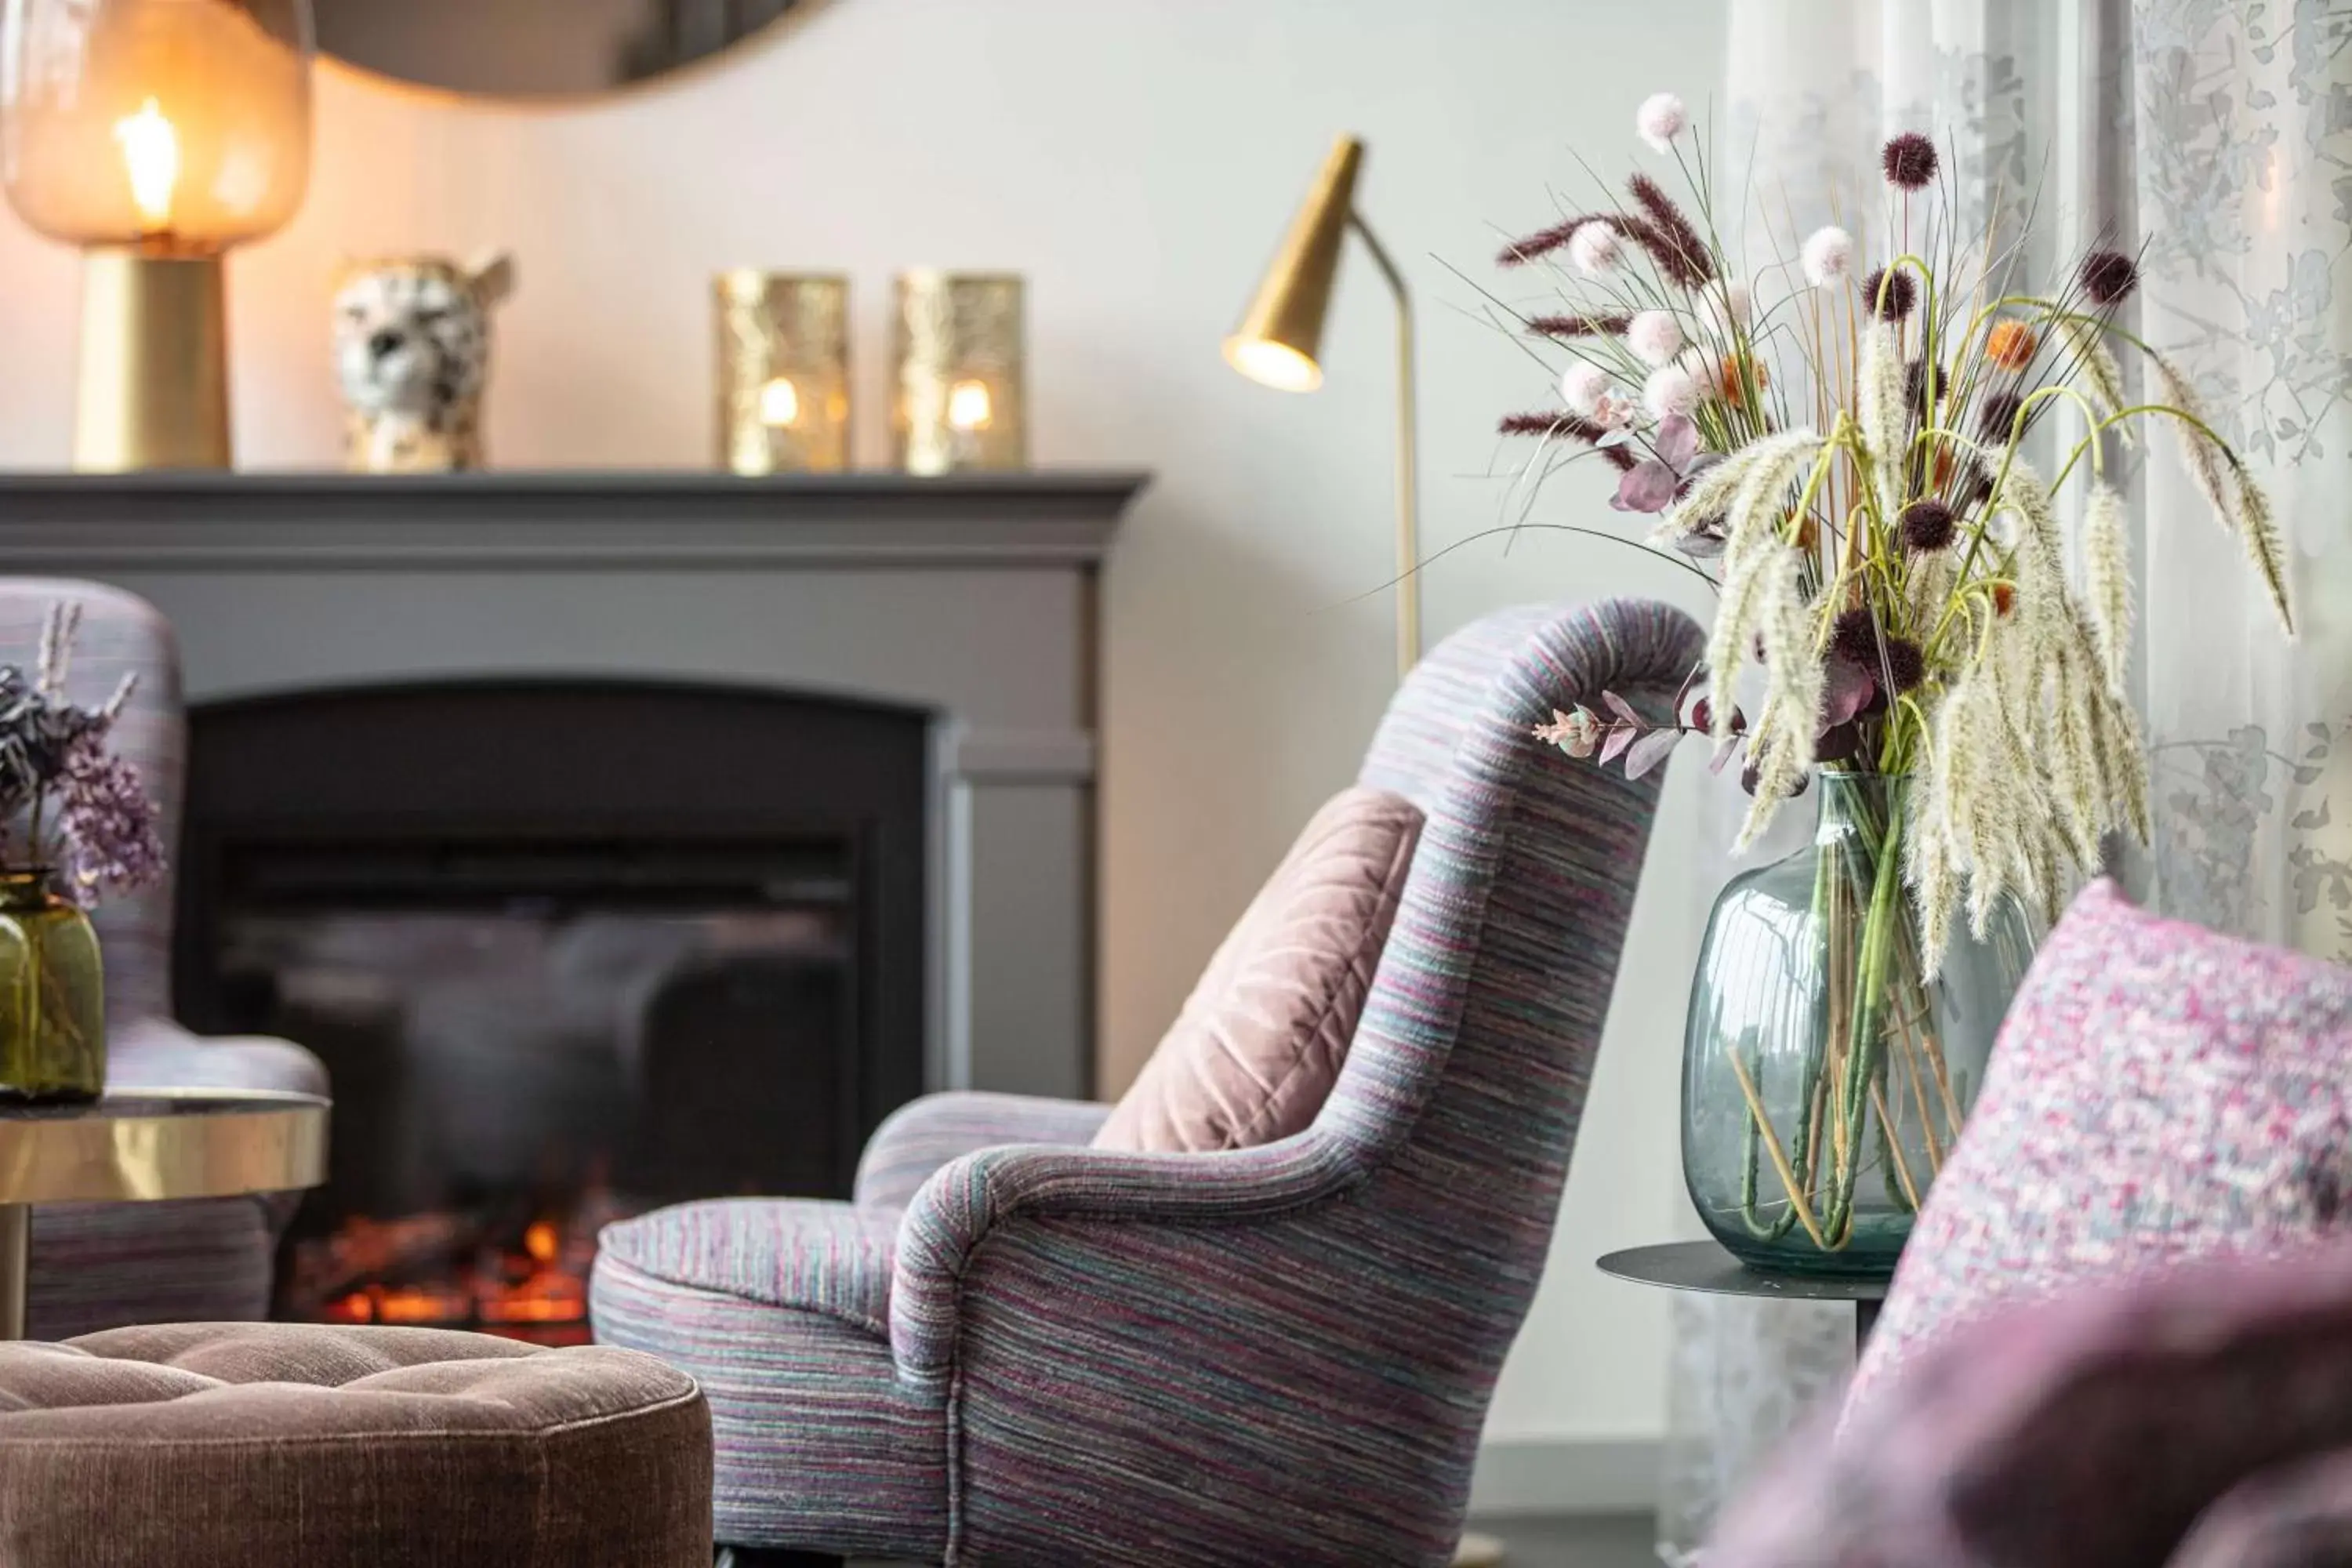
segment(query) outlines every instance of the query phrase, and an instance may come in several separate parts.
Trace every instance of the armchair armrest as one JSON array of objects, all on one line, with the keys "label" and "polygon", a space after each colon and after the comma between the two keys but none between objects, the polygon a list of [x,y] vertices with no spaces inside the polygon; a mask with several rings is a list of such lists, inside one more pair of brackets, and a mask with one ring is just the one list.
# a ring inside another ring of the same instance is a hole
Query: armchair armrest
[{"label": "armchair armrest", "polygon": [[1085,1145],[1090,1142],[1112,1108],[1106,1104],[975,1091],[948,1091],[925,1096],[900,1108],[883,1121],[866,1146],[856,1178],[853,1198],[858,1205],[904,1208],[925,1182],[948,1162],[980,1150],[1005,1144]]},{"label": "armchair armrest", "polygon": [[150,1016],[134,1019],[109,1032],[109,1083],[117,1088],[260,1089],[324,1095],[330,1091],[325,1068],[314,1055],[292,1042],[262,1037],[199,1037],[167,1017]]},{"label": "armchair armrest", "polygon": [[1074,1219],[1187,1227],[1234,1226],[1282,1216],[1354,1188],[1368,1173],[1337,1140],[1312,1129],[1288,1139],[1252,1149],[1204,1153],[1136,1153],[1030,1147],[993,1148],[947,1163],[916,1193],[898,1230],[890,1309],[892,1343],[901,1380],[936,1393],[944,1391],[952,1371],[962,1284],[973,1256],[989,1237],[1032,1218]]}]

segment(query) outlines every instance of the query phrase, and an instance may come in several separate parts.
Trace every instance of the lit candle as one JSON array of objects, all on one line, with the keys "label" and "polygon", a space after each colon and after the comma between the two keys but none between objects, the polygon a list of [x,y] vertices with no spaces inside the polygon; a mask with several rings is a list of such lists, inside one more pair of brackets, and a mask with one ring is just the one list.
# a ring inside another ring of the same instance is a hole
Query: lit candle
[{"label": "lit candle", "polygon": [[950,391],[947,410],[947,420],[952,428],[961,433],[986,429],[992,421],[992,410],[990,390],[985,383],[976,380],[963,380],[954,383]]},{"label": "lit candle", "polygon": [[761,386],[759,396],[759,416],[761,425],[771,428],[789,427],[799,424],[801,411],[798,391],[792,379],[780,377],[769,381]]},{"label": "lit candle", "polygon": [[158,233],[169,230],[181,163],[178,133],[170,120],[162,113],[158,100],[150,95],[138,112],[116,122],[113,133],[121,149],[133,204],[148,233]]}]

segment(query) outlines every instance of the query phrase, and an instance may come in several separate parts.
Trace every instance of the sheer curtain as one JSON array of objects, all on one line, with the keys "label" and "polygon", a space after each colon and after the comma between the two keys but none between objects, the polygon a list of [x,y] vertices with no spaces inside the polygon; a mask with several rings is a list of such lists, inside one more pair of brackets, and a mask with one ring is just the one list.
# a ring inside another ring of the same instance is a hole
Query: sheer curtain
[{"label": "sheer curtain", "polygon": [[[2138,520],[2139,691],[2154,749],[2156,833],[2152,852],[2125,860],[2137,893],[2184,918],[2352,961],[2352,5],[2341,0],[1733,0],[1727,90],[1717,113],[1717,147],[1751,268],[1822,222],[1842,222],[1883,257],[1887,226],[1876,149],[1895,131],[1923,130],[1943,147],[1965,224],[1992,223],[2005,245],[2032,216],[2032,238],[2014,258],[2017,282],[2041,290],[2097,237],[2147,246],[2134,328],[2188,368],[2229,440],[2249,454],[2272,493],[2293,559],[2299,637],[2283,639],[2237,542],[2219,531],[2159,433],[2123,462]],[[1811,1405],[1834,1394],[1851,1363],[1851,1320],[1843,1312],[1712,1300],[1680,1303],[1660,1554],[1682,1562],[1762,1453]],[[1711,828],[1727,847],[1740,800],[1714,798]],[[1728,865],[1710,859],[1708,896]]]}]

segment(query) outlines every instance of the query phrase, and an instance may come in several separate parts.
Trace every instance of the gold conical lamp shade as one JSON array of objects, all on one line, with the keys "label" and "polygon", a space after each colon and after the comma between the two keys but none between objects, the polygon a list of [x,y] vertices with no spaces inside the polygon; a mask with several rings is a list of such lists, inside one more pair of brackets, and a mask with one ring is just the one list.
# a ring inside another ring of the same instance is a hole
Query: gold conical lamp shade
[{"label": "gold conical lamp shade", "polygon": [[1321,384],[1322,374],[1318,359],[1321,333],[1349,219],[1364,146],[1359,139],[1342,135],[1334,145],[1237,329],[1223,342],[1224,356],[1234,368],[1256,382],[1281,390],[1309,392]]}]

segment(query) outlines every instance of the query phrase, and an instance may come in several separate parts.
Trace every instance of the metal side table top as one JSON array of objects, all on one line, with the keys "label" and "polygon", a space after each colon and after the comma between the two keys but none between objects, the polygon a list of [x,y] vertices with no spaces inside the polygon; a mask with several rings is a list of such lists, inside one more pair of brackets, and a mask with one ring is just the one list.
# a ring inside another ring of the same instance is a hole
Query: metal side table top
[{"label": "metal side table top", "polygon": [[124,1203],[252,1194],[308,1189],[325,1181],[330,1101],[323,1098],[268,1090],[129,1090],[81,1104],[0,1104],[0,1340],[23,1339],[31,1205],[66,1202]]},{"label": "metal side table top", "polygon": [[1716,1241],[1698,1241],[1656,1245],[1618,1251],[1598,1258],[1596,1268],[1616,1279],[1684,1291],[1795,1301],[1851,1302],[1855,1308],[1855,1342],[1858,1353],[1874,1325],[1889,1282],[1884,1278],[1762,1271],[1741,1263]]}]

